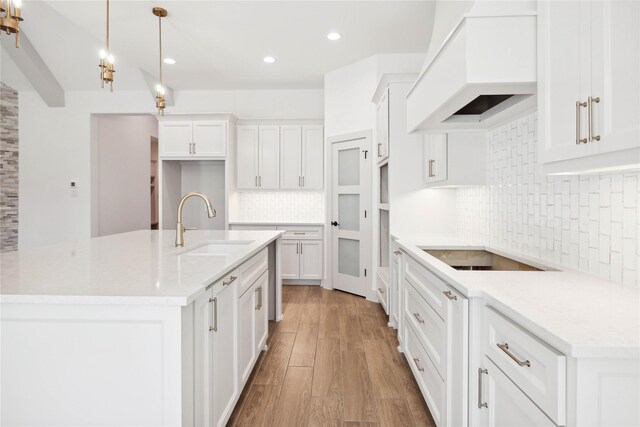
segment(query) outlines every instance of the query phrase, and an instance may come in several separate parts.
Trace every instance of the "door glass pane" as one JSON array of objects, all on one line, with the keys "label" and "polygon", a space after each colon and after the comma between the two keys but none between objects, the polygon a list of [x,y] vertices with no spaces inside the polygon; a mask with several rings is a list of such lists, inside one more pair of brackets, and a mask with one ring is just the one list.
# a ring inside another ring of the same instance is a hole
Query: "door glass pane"
[{"label": "door glass pane", "polygon": [[359,185],[360,166],[359,163],[360,158],[359,155],[359,147],[343,150],[338,151],[338,175],[339,186],[355,185]]},{"label": "door glass pane", "polygon": [[338,273],[350,275],[356,277],[360,277],[359,272],[359,240],[340,238],[338,240]]},{"label": "door glass pane", "polygon": [[359,194],[340,194],[338,197],[338,206],[339,216],[338,220],[341,230],[359,231]]}]

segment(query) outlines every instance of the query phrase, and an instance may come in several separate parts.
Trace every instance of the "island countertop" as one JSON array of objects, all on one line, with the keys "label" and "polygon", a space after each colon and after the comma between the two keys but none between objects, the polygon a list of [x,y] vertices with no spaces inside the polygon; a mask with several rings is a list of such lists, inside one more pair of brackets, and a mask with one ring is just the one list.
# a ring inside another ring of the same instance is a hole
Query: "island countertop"
[{"label": "island countertop", "polygon": [[[198,230],[185,233],[185,248],[174,247],[175,231],[167,230],[141,230],[131,232],[5,253],[0,256],[0,303],[106,304],[179,305],[187,305],[203,292],[207,285],[220,279],[282,235],[284,231],[212,231]],[[214,241],[252,241],[243,245],[241,250],[228,254],[193,256],[185,253]]]},{"label": "island countertop", "polygon": [[[494,247],[483,242],[456,236],[436,236],[396,235],[397,242],[409,255],[466,297],[479,297],[509,317],[565,354],[577,357],[640,357],[640,290],[636,287],[624,285],[601,279],[542,260],[516,254],[509,250]],[[428,253],[423,249],[485,249],[536,266],[552,267],[551,271],[534,272],[530,271],[458,271]]]}]

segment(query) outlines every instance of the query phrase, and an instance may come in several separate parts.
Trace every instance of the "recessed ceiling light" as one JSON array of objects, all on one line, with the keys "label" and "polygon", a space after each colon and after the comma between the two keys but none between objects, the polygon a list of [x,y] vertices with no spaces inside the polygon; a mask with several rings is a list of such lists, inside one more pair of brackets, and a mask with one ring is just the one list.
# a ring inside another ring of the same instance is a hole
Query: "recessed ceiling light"
[{"label": "recessed ceiling light", "polygon": [[328,34],[327,33],[327,38],[332,41],[336,41],[340,39],[342,35],[336,32],[332,32]]},{"label": "recessed ceiling light", "polygon": [[277,60],[273,57],[271,56],[267,56],[263,58],[263,61],[270,64],[275,62]]},{"label": "recessed ceiling light", "polygon": [[165,58],[164,61],[164,63],[172,65],[176,63],[176,61],[174,59],[170,58]]}]

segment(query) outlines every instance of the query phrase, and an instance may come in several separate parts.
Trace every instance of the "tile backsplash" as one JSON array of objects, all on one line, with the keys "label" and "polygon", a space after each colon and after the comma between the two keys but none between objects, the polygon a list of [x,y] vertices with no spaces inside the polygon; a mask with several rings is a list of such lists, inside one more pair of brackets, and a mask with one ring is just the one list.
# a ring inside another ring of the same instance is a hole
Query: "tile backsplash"
[{"label": "tile backsplash", "polygon": [[232,218],[232,221],[265,222],[324,222],[325,211],[324,193],[320,191],[314,192],[282,191],[250,191],[237,193],[238,200],[237,217]]},{"label": "tile backsplash", "polygon": [[640,182],[638,172],[577,176],[543,176],[536,171],[537,143],[537,117],[534,113],[491,130],[487,134],[488,185],[457,189],[458,233],[480,239],[492,245],[505,248],[617,282],[638,286],[640,282],[640,242],[639,238],[640,218],[638,206],[640,199]]}]

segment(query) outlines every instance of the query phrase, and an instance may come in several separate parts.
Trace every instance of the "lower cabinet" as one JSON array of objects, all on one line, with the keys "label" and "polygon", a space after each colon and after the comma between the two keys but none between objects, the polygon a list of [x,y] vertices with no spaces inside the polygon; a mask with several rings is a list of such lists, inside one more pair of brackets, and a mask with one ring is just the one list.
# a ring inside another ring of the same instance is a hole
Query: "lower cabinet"
[{"label": "lower cabinet", "polygon": [[282,264],[282,279],[322,280],[323,270],[323,249],[322,240],[283,240],[281,246]]},{"label": "lower cabinet", "polygon": [[193,302],[193,385],[194,413],[193,422],[195,426],[213,426],[218,427],[226,425],[244,385],[254,366],[260,351],[265,348],[268,332],[268,259],[265,249],[219,281],[209,286],[205,292]]},{"label": "lower cabinet", "polygon": [[234,344],[236,331],[235,326],[235,289],[222,281],[215,284],[203,295],[194,302],[195,321],[194,353],[195,383],[195,425],[202,426],[219,426],[225,424],[233,409],[238,390],[236,371],[236,353]]},{"label": "lower cabinet", "polygon": [[483,363],[484,368],[479,368],[478,374],[480,385],[480,392],[478,398],[478,407],[486,409],[482,421],[482,425],[491,427],[534,426],[557,426],[489,359],[485,355]]}]

